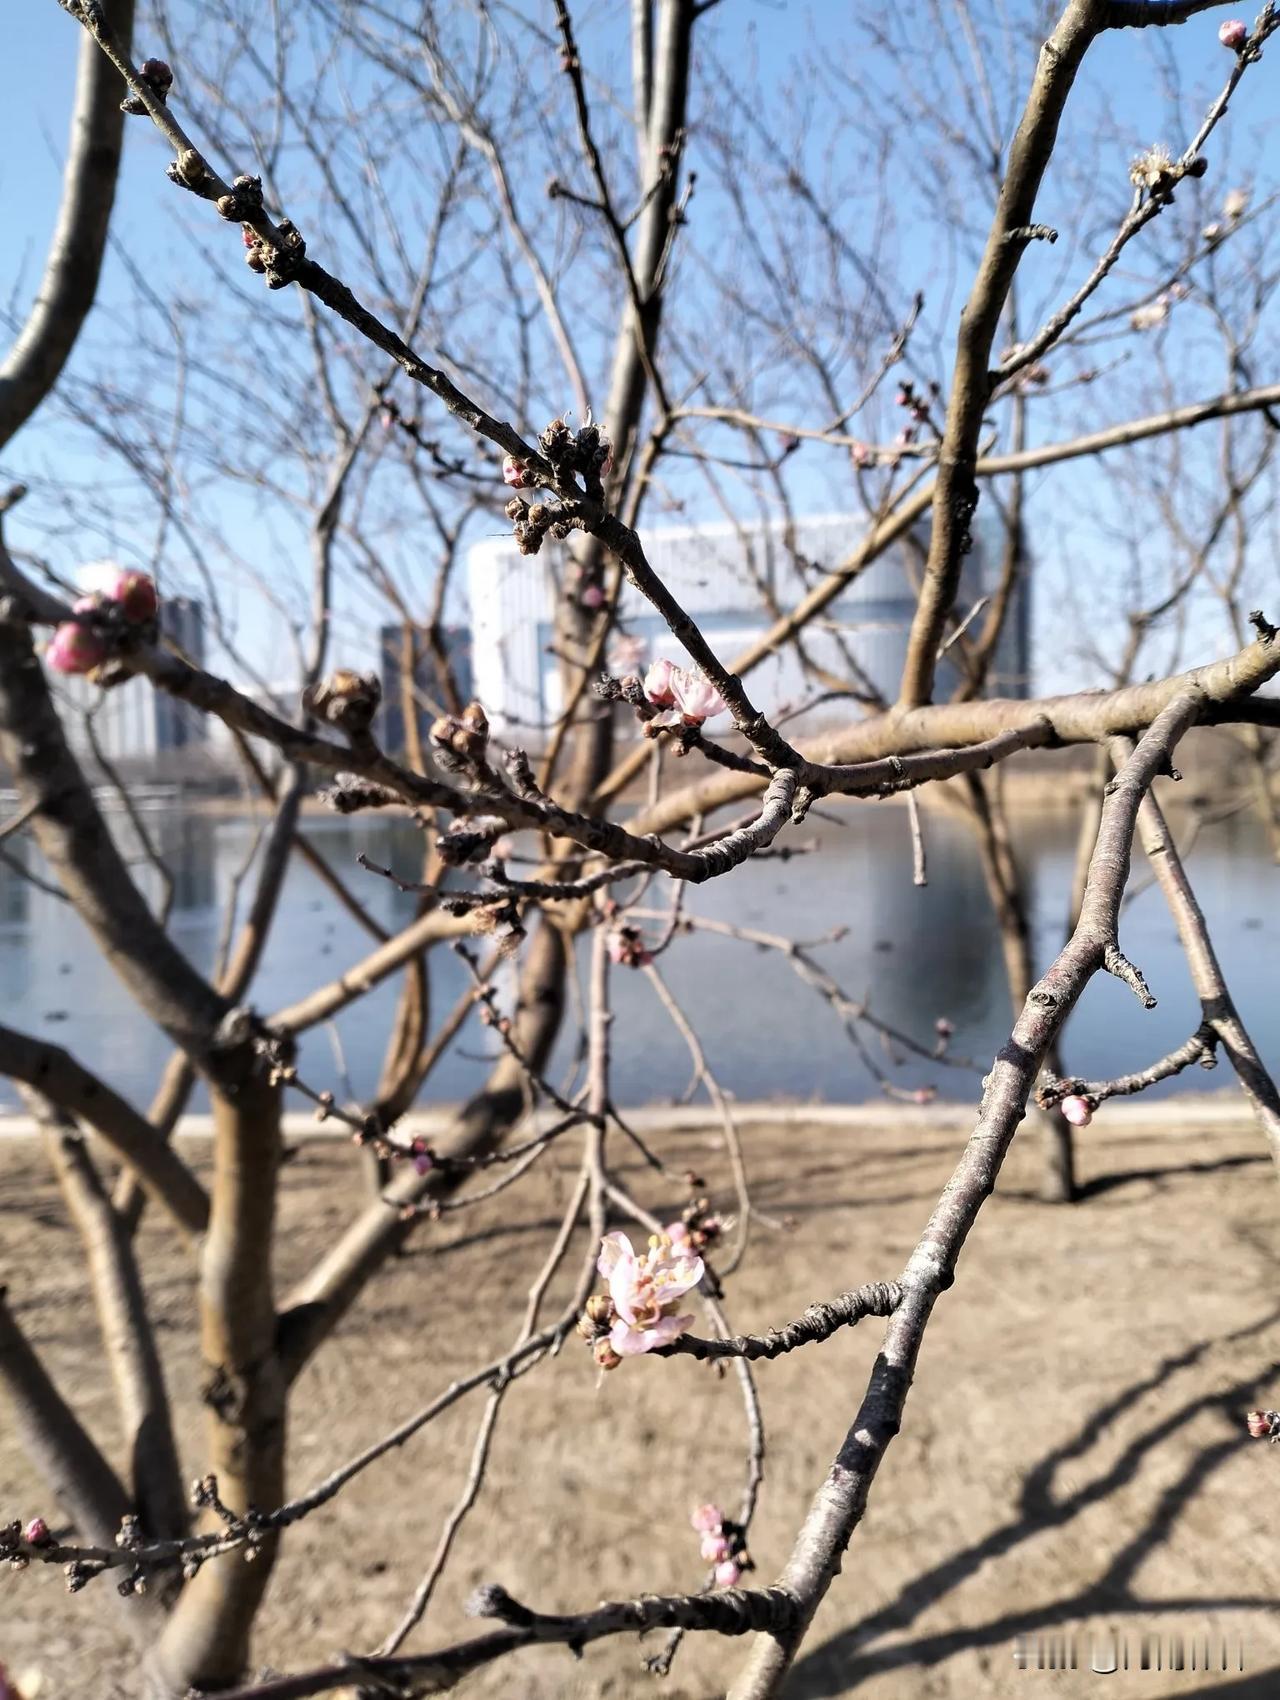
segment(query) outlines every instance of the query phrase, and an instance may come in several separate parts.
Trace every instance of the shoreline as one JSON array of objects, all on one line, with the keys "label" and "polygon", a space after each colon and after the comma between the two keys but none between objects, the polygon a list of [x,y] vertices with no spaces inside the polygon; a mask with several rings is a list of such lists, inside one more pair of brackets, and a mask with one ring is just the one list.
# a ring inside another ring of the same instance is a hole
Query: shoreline
[{"label": "shoreline", "polygon": [[[834,1127],[855,1131],[882,1128],[887,1122],[923,1130],[967,1129],[977,1112],[975,1101],[940,1099],[929,1105],[902,1104],[880,1099],[854,1104],[756,1101],[732,1106],[737,1127]],[[1250,1109],[1237,1090],[1226,1087],[1215,1091],[1182,1093],[1162,1100],[1110,1100],[1096,1114],[1091,1131],[1078,1131],[1077,1138],[1090,1144],[1112,1124],[1126,1133],[1148,1127],[1162,1127],[1174,1132],[1253,1126]],[[720,1119],[713,1107],[692,1105],[647,1105],[624,1111],[628,1121],[639,1132],[718,1132]],[[283,1116],[283,1136],[292,1143],[351,1142],[351,1131],[338,1121],[318,1123],[312,1113],[294,1112]],[[400,1132],[427,1136],[447,1133],[464,1106],[460,1103],[413,1109],[395,1125]],[[0,1140],[39,1138],[40,1126],[29,1114],[0,1112]],[[212,1117],[206,1113],[190,1113],[179,1120],[174,1138],[208,1140],[212,1135]],[[556,1114],[540,1111],[533,1116],[534,1124],[555,1122]]]}]

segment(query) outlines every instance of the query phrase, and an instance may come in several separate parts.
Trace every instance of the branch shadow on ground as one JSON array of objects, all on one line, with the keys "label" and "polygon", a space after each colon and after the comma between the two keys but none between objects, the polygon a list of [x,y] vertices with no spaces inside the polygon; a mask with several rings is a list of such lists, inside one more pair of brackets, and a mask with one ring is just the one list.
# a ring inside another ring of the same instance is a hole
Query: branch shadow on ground
[{"label": "branch shadow on ground", "polygon": [[[1005,1557],[1022,1544],[1061,1527],[1132,1480],[1149,1450],[1206,1412],[1219,1411],[1239,1430],[1241,1413],[1280,1372],[1280,1361],[1273,1361],[1224,1388],[1192,1398],[1143,1429],[1100,1477],[1057,1499],[1052,1492],[1055,1476],[1064,1465],[1083,1456],[1136,1401],[1162,1387],[1174,1373],[1192,1367],[1214,1349],[1260,1336],[1280,1321],[1280,1306],[1259,1319],[1227,1334],[1201,1340],[1159,1361],[1152,1370],[1093,1411],[1070,1440],[1046,1453],[1024,1478],[1016,1517],[912,1580],[884,1607],[801,1656],[785,1691],[788,1700],[836,1700],[876,1674],[935,1666],[960,1652],[1012,1643],[1016,1636],[1046,1631],[1080,1618],[1125,1613],[1151,1620],[1175,1611],[1275,1610],[1274,1595],[1148,1598],[1134,1592],[1133,1579],[1147,1555],[1163,1544],[1180,1512],[1213,1472],[1240,1450],[1242,1431],[1197,1449],[1172,1483],[1161,1492],[1149,1515],[1092,1581],[1062,1598],[1002,1614],[982,1623],[939,1631],[877,1649],[867,1644],[907,1627],[991,1560]],[[1213,1688],[1213,1694],[1276,1695],[1280,1685],[1250,1676],[1243,1685]]]}]

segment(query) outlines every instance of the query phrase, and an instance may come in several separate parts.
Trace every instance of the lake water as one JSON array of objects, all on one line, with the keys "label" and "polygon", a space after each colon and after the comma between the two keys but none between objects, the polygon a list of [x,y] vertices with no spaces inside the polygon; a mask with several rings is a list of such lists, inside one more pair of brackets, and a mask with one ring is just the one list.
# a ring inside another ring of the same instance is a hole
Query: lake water
[{"label": "lake water", "polygon": [[[844,937],[815,951],[846,992],[885,1021],[931,1045],[936,1017],[955,1023],[952,1049],[982,1066],[967,1073],[908,1056],[897,1067],[868,1027],[865,1037],[898,1085],[934,1085],[944,1097],[970,1100],[1011,1019],[974,842],[964,824],[934,810],[925,814],[930,884],[914,888],[905,809],[888,803],[843,810],[838,824],[810,820],[792,839],[819,846],[811,854],[748,864],[730,877],[687,892],[687,912],[808,941],[843,926]],[[662,973],[701,1035],[710,1065],[740,1100],[863,1101],[880,1089],[831,1007],[799,980],[780,954],[705,934],[681,937],[661,960]],[[0,864],[0,1021],[61,1044],[143,1106],[168,1056],[168,1041],[135,1012],[69,906]],[[1239,816],[1202,831],[1189,864],[1230,984],[1266,1061],[1280,1066],[1280,1025],[1275,996],[1280,924],[1280,874],[1252,817]],[[1146,1063],[1170,1050],[1198,1025],[1198,1010],[1163,898],[1150,889],[1125,908],[1121,944],[1146,974],[1160,1005],[1147,1014],[1118,982],[1101,975],[1091,984],[1066,1033],[1066,1063],[1075,1072],[1105,1078]],[[295,860],[252,1000],[263,1013],[282,1007],[359,960],[372,945],[306,866]],[[201,968],[213,961],[227,896],[257,831],[248,820],[158,813],[150,822],[176,878],[172,936]],[[690,1079],[688,1052],[643,974],[617,971],[613,1086],[619,1103],[659,1102],[683,1095]],[[360,851],[413,877],[419,860],[416,829],[402,820],[314,817],[305,829],[383,923],[395,929],[412,918],[413,899],[354,865]],[[311,1084],[367,1096],[376,1082],[398,988],[394,978],[304,1042],[300,1065]],[[1074,854],[1075,817],[1062,809],[1016,816],[1015,838],[1031,882],[1038,965],[1047,964],[1059,946]],[[460,1100],[482,1084],[493,1048],[492,1035],[473,1021],[428,1083],[423,1102]],[[445,946],[431,955],[432,1003],[437,1018],[450,1008],[466,983],[462,967]],[[1210,1077],[1197,1070],[1157,1091],[1230,1084],[1223,1068]],[[574,1064],[574,1036],[565,1035],[552,1074],[561,1080]],[[39,871],[39,860],[21,835],[3,847]],[[674,888],[663,878],[651,885],[645,902],[666,905]],[[18,1104],[12,1085],[0,1079],[0,1109]],[[153,890],[153,870],[138,867],[140,883]],[[1147,877],[1139,857],[1134,881]]]}]

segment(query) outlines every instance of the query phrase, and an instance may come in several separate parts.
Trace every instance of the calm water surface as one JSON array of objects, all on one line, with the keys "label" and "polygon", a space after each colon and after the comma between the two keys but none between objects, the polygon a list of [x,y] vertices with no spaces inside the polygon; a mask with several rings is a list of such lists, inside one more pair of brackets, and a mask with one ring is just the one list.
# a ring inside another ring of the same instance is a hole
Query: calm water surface
[{"label": "calm water surface", "polygon": [[[845,990],[889,1023],[930,1043],[938,1015],[956,1023],[952,1049],[986,1066],[1009,1029],[1007,996],[975,848],[963,824],[934,812],[926,816],[930,884],[913,888],[905,811],[888,804],[847,811],[847,824],[809,823],[795,837],[819,845],[812,855],[758,862],[686,895],[688,912],[811,941],[841,926],[844,936],[816,953]],[[832,1011],[775,953],[709,935],[682,937],[660,962],[669,986],[698,1027],[711,1066],[741,1100],[860,1101],[876,1095],[878,1084]],[[0,1021],[64,1045],[126,1095],[145,1104],[168,1055],[168,1043],[135,1010],[69,907],[0,864]],[[1237,817],[1201,833],[1189,866],[1231,986],[1267,1062],[1280,1066],[1280,1025],[1275,996],[1280,923],[1280,875],[1252,818]],[[1066,1033],[1067,1066],[1094,1077],[1114,1075],[1159,1057],[1194,1030],[1199,1016],[1171,920],[1157,890],[1137,895],[1123,912],[1122,945],[1145,972],[1160,1005],[1146,1014],[1122,985],[1102,975],[1091,984]],[[150,823],[177,880],[171,935],[203,970],[214,960],[224,905],[257,832],[249,821],[165,813]],[[305,866],[294,862],[253,999],[263,1013],[282,1007],[362,958],[371,943]],[[643,976],[622,970],[616,979],[615,1097],[635,1104],[683,1095],[691,1075],[687,1049]],[[374,1089],[399,985],[393,979],[304,1041],[300,1065],[311,1084],[365,1097]],[[388,928],[408,923],[414,900],[354,865],[359,851],[414,875],[417,839],[405,821],[313,818],[306,831]],[[1074,853],[1074,817],[1062,810],[1023,814],[1015,820],[1016,842],[1031,881],[1038,965],[1058,949]],[[428,1083],[423,1102],[456,1101],[481,1086],[493,1047],[489,1033],[473,1023]],[[978,1076],[907,1056],[897,1066],[867,1031],[878,1058],[904,1088],[933,1083],[946,1097],[973,1098]],[[446,946],[430,958],[433,1012],[446,1012],[464,987],[465,974]],[[1226,1074],[1195,1071],[1159,1091],[1227,1085]],[[562,1080],[575,1063],[571,1033],[561,1044],[552,1075]],[[41,871],[32,847],[20,839],[5,847]],[[673,888],[658,879],[645,901],[666,905]],[[14,1088],[0,1079],[0,1108],[16,1107]],[[138,867],[139,881],[153,891],[153,870]]]}]

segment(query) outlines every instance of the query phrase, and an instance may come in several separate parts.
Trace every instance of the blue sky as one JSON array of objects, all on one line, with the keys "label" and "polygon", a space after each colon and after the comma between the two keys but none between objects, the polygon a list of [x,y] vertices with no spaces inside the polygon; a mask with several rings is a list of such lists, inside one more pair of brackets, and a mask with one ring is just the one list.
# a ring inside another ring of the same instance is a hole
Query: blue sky
[{"label": "blue sky", "polygon": [[[867,25],[879,26],[927,74],[967,46],[959,33],[941,42],[924,6],[883,12],[824,0],[723,0],[704,25],[707,56],[756,83],[765,107],[802,126],[811,93],[816,117],[795,155],[819,182],[837,172],[813,66],[826,58],[848,78],[840,115],[846,137],[892,128],[892,293],[900,303],[918,286],[929,294],[928,322],[912,349],[942,379],[970,259],[963,235],[941,230],[930,208],[954,189],[924,148],[913,161],[910,125],[892,114],[902,91],[892,55],[867,45]],[[126,384],[131,366],[130,330],[139,274],[183,315],[196,338],[207,328],[234,340],[237,302],[217,296],[207,255],[236,244],[205,205],[181,194],[164,178],[165,148],[147,122],[131,120],[115,225],[119,248],[110,258],[87,346],[99,372],[115,361]],[[54,0],[18,0],[23,43],[0,67],[0,185],[8,239],[0,252],[0,302],[11,320],[26,311],[56,213],[79,30]],[[1215,36],[1226,6],[1174,30],[1112,33],[1090,54],[1071,108],[1064,138],[1086,135],[1121,163],[1137,141],[1183,143],[1230,64]],[[106,554],[147,560],[158,526],[117,457],[106,455],[87,430],[50,411],[10,445],[2,471],[31,479],[41,492],[14,520],[15,539],[62,568]],[[1124,477],[1141,478],[1140,457],[1132,474],[1084,467],[1032,480],[1042,583],[1036,604],[1042,684],[1091,682],[1093,662],[1065,652],[1058,625],[1066,597],[1104,598],[1116,589],[1110,553],[1125,519]],[[1231,184],[1247,181],[1257,202],[1275,175],[1266,157],[1275,108],[1273,49],[1245,82],[1227,126],[1208,147],[1211,169],[1188,217],[1208,216]],[[295,559],[306,543],[286,509],[230,482],[207,496],[235,541],[235,552],[280,585],[281,599],[296,597]],[[1028,318],[1070,293],[1127,194],[1119,164],[1082,221],[1083,247],[1033,250],[1024,268]],[[1132,363],[1099,386],[1032,414],[1032,440],[1136,412]],[[249,580],[229,565],[220,578],[228,613],[249,656],[267,673],[285,664],[278,621]],[[1171,400],[1190,400],[1223,387],[1213,343],[1180,324],[1161,345],[1161,375]],[[579,9],[579,36],[591,71],[620,87],[626,65],[624,7],[611,0]],[[849,469],[842,458],[805,454],[792,487],[794,500],[828,512],[845,501]],[[1053,223],[1094,191],[1072,172],[1070,146],[1046,186],[1041,215]],[[692,209],[709,262],[733,269],[735,254],[718,254],[716,223],[727,211],[715,186],[701,189]],[[1009,38],[1024,64],[1045,14],[1038,5],[1012,5]],[[382,611],[367,599],[344,590],[352,648],[365,644]],[[277,297],[280,358],[294,359],[300,336],[297,313]],[[181,588],[199,588],[181,539],[166,532],[162,542]],[[291,208],[308,204],[306,161],[281,166]],[[1155,245],[1124,268],[1115,288],[1135,293]],[[61,479],[83,493],[55,514],[42,492]],[[340,235],[316,253],[340,275],[349,275]],[[680,517],[721,516],[691,487]],[[528,0],[520,8],[532,22],[550,26],[552,7]],[[216,425],[216,388],[208,388],[204,405]],[[139,58],[151,45],[145,25],[137,34]],[[182,111],[183,66],[174,98]],[[1263,363],[1254,381],[1274,378]],[[975,229],[986,209],[973,206]]]}]

